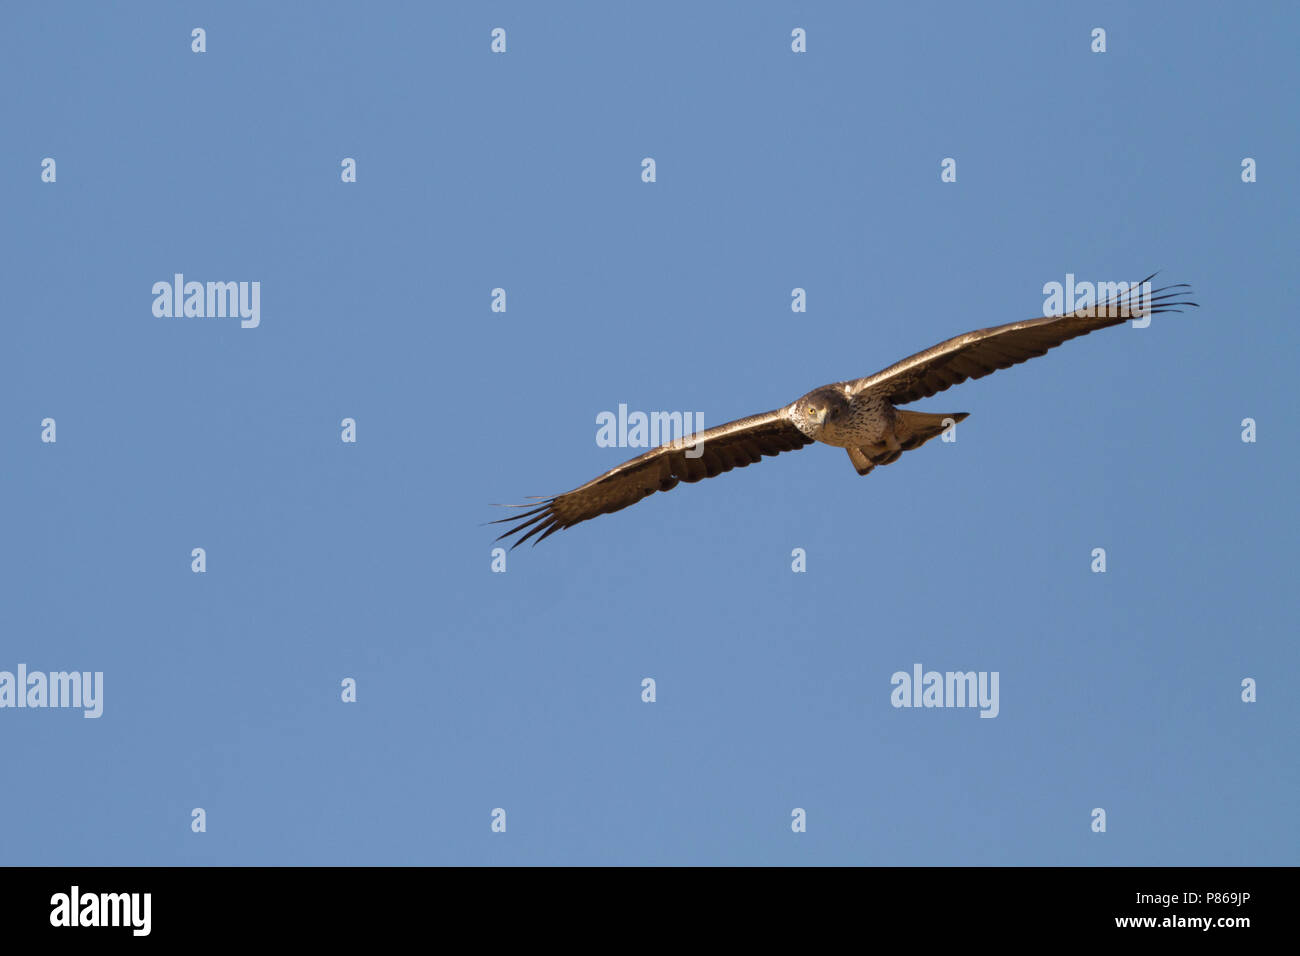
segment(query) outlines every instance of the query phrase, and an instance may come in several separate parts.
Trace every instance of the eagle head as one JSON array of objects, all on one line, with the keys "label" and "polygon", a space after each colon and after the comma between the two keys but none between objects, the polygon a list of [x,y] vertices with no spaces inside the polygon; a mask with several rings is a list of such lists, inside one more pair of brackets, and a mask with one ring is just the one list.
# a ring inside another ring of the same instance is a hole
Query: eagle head
[{"label": "eagle head", "polygon": [[834,428],[841,418],[847,415],[850,405],[849,400],[840,389],[832,387],[823,387],[810,392],[795,402],[791,410],[791,419],[801,432],[813,439],[819,439],[827,428]]}]

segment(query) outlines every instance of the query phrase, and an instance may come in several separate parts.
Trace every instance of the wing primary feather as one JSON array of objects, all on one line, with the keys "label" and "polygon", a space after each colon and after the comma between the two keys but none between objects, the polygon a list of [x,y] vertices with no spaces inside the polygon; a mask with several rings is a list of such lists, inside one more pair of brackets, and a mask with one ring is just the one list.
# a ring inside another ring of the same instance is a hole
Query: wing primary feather
[{"label": "wing primary feather", "polygon": [[534,543],[534,547],[539,543],[544,540],[551,534],[562,529],[563,526],[557,522],[552,524]]},{"label": "wing primary feather", "polygon": [[543,523],[538,525],[517,540],[513,545],[511,551],[518,547],[534,535],[546,528],[547,524]]},{"label": "wing primary feather", "polygon": [[[487,524],[494,524],[518,521],[525,518],[542,511],[549,507],[549,502],[547,505],[543,505],[523,514],[513,515],[487,522]],[[521,505],[516,507],[531,507],[528,505]],[[513,507],[506,505],[505,507]]]},{"label": "wing primary feather", "polygon": [[545,521],[553,517],[551,514],[542,514],[519,524],[509,529],[498,536],[495,540],[501,540],[522,531],[526,528],[539,522]]}]

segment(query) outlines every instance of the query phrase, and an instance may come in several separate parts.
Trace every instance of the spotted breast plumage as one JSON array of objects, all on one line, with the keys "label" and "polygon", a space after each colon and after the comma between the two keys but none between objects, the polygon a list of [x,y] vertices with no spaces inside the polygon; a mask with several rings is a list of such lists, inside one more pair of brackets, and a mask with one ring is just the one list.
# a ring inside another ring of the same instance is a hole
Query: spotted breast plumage
[{"label": "spotted breast plumage", "polygon": [[566,493],[515,507],[527,510],[494,523],[512,523],[498,539],[519,535],[514,547],[535,536],[537,541],[580,522],[628,507],[655,492],[670,490],[680,482],[694,482],[817,442],[844,448],[860,476],[897,460],[903,452],[916,449],[967,417],[967,413],[933,413],[900,409],[895,406],[928,397],[969,379],[981,377],[1041,355],[1068,340],[1133,319],[1193,306],[1186,283],[1151,290],[1150,277],[1130,286],[1120,282],[1120,290],[1103,302],[1064,315],[1038,318],[978,330],[950,339],[865,378],[824,385],[777,410],[743,418],[657,447]]}]

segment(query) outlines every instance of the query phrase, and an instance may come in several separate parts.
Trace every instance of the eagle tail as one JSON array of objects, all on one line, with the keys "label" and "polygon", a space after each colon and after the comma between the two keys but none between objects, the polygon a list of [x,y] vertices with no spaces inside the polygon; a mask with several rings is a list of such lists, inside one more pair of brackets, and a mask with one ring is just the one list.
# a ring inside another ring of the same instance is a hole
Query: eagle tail
[{"label": "eagle tail", "polygon": [[898,450],[891,449],[886,445],[869,446],[847,449],[850,459],[859,475],[867,475],[876,465],[887,465],[897,460],[902,453],[919,447],[929,440],[942,434],[948,427],[967,418],[969,413],[944,413],[938,414],[912,411],[896,410],[895,435],[898,440]]},{"label": "eagle tail", "polygon": [[898,420],[895,429],[900,441],[901,451],[916,449],[929,440],[942,434],[949,426],[965,419],[969,413],[954,413],[936,414],[916,411],[896,410]]},{"label": "eagle tail", "polygon": [[870,449],[863,449],[850,447],[846,449],[851,461],[859,475],[867,475],[875,466],[867,454]]}]

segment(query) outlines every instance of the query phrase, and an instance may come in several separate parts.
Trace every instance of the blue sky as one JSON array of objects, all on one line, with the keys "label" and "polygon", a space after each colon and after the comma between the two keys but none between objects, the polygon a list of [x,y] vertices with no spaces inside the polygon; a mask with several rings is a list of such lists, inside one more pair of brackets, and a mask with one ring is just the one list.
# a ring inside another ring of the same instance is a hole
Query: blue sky
[{"label": "blue sky", "polygon": [[[1204,4],[966,5],[750,4],[153,4],[7,8],[0,37],[6,147],[0,158],[7,306],[0,360],[0,669],[103,671],[104,712],[0,708],[6,864],[1296,864],[1295,366],[1295,9]],[[506,573],[492,573],[493,503],[564,491],[640,452],[596,445],[596,415],[614,409],[699,411],[708,426],[783,405],[819,384],[869,374],[958,332],[1039,315],[1047,281],[1136,279],[1153,270],[1194,287],[1201,309],[1104,331],[914,407],[971,414],[952,444],[934,442],[861,479],[841,451],[818,445],[649,500],[510,553]],[[261,283],[261,323],[154,316],[152,286],[173,277]],[[914,666],[1000,674],[1000,710],[892,708],[891,675]],[[1106,29],[1107,52],[1090,52],[1092,28]],[[791,289],[806,289],[807,312],[791,312]],[[807,53],[791,52],[793,28],[807,30]]]}]

